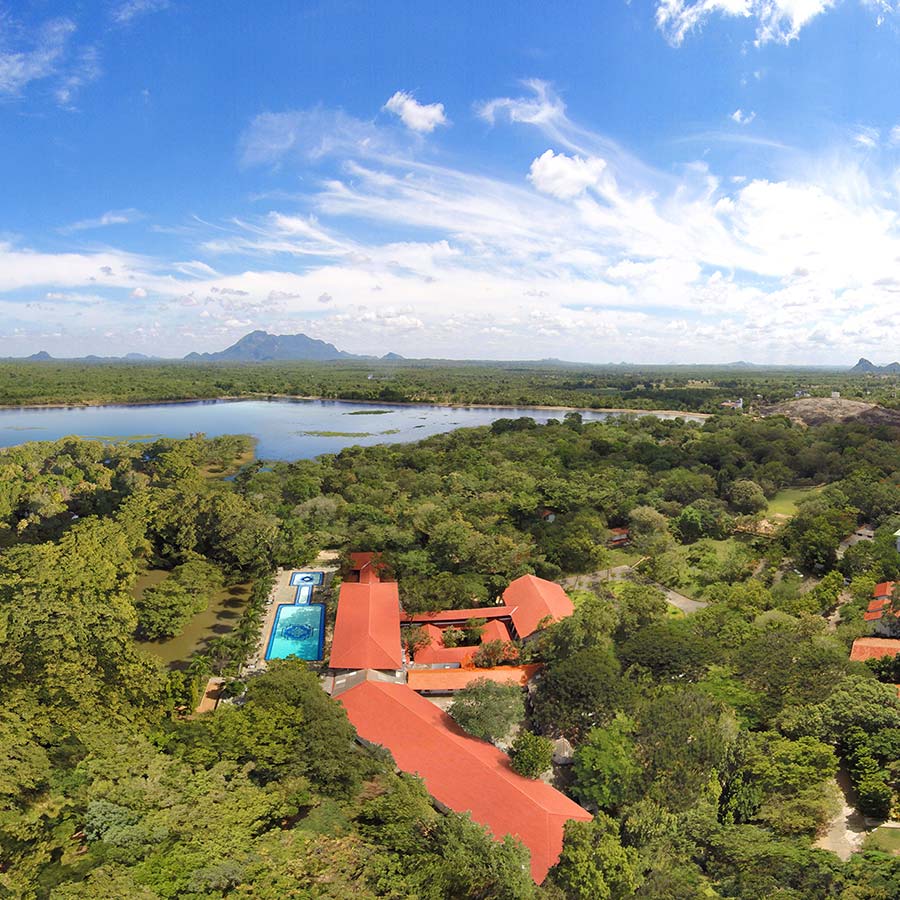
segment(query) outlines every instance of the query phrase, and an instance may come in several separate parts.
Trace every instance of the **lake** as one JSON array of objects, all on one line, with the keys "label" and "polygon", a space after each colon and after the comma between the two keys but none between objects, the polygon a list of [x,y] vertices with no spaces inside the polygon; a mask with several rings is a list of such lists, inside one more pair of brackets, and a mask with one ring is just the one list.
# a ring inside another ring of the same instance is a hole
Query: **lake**
[{"label": "lake", "polygon": [[[343,401],[274,399],[270,400],[218,400],[159,404],[53,408],[0,409],[0,447],[31,441],[55,440],[69,435],[108,440],[153,440],[160,437],[181,438],[200,431],[210,437],[226,434],[249,434],[257,440],[257,456],[262,459],[287,460],[310,458],[326,453],[336,453],[347,446],[418,441],[425,437],[463,427],[487,425],[500,418],[531,417],[542,423],[552,418],[562,419],[566,411],[534,408],[456,407],[425,405],[372,404]],[[597,411],[583,411],[584,421],[601,421],[616,413]],[[677,418],[675,413],[643,413],[637,410],[635,414],[652,414],[664,418]],[[686,419],[702,421],[702,417],[684,415]]]}]

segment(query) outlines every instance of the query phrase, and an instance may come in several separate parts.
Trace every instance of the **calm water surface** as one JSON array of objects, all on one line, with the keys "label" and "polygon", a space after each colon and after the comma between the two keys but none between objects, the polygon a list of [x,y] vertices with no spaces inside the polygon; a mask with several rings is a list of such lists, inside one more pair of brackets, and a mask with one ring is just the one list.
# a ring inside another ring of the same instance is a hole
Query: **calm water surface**
[{"label": "calm water surface", "polygon": [[[371,405],[346,401],[276,400],[205,401],[168,404],[0,410],[0,447],[31,441],[55,440],[68,435],[107,439],[153,440],[159,437],[183,438],[200,431],[211,437],[227,434],[249,434],[256,438],[258,458],[285,460],[311,458],[324,453],[335,453],[348,446],[414,441],[458,428],[490,424],[497,419],[529,416],[542,423],[552,418],[562,419],[565,413],[557,410],[462,407],[458,408],[427,405]],[[611,417],[609,412],[583,412],[584,421],[598,421]],[[668,419],[675,415],[655,414]]]}]

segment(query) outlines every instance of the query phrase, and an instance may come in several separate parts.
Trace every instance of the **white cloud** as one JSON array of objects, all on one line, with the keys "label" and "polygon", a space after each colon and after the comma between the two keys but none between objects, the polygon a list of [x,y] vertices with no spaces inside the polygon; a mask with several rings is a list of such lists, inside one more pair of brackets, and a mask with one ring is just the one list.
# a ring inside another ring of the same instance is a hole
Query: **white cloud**
[{"label": "white cloud", "polygon": [[606,167],[605,161],[597,158],[585,159],[579,156],[567,156],[561,153],[556,154],[550,149],[534,160],[531,165],[528,178],[539,191],[563,199],[569,199],[580,195],[588,188],[598,184]]},{"label": "white cloud", "polygon": [[737,108],[730,116],[731,120],[740,125],[749,125],[755,118],[757,114],[753,111],[749,111],[745,113],[741,108]]},{"label": "white cloud", "polygon": [[[853,355],[885,355],[900,339],[896,266],[900,253],[900,183],[878,154],[854,152],[853,133],[815,158],[777,150],[779,177],[754,177],[745,170],[696,162],[666,173],[657,172],[609,140],[573,122],[551,87],[534,83],[524,98],[500,98],[481,107],[496,124],[533,130],[549,151],[518,157],[518,177],[504,179],[475,174],[463,166],[436,165],[397,151],[397,144],[359,142],[358,119],[340,139],[327,135],[335,166],[282,209],[213,226],[196,219],[184,236],[197,244],[195,260],[166,262],[109,251],[52,254],[0,244],[0,330],[75,332],[91,326],[133,338],[145,350],[168,353],[222,346],[250,327],[307,332],[355,351],[370,351],[373,343],[412,356],[558,357],[593,360],[729,360],[838,362]],[[269,164],[309,163],[309,151],[327,137],[312,129],[265,157]],[[110,302],[109,297],[141,299],[151,295],[163,326],[155,331],[139,319],[147,304]],[[350,118],[320,110],[289,121],[326,128]]]},{"label": "white cloud", "polygon": [[713,15],[754,20],[757,45],[772,42],[788,43],[798,37],[802,28],[815,18],[835,5],[835,0],[657,0],[656,23],[669,42],[676,46],[681,44],[689,32],[699,29]]},{"label": "white cloud", "polygon": [[406,127],[418,133],[431,133],[437,126],[448,124],[442,103],[422,104],[417,101],[412,94],[404,91],[397,91],[388,99],[383,108],[399,117]]},{"label": "white cloud", "polygon": [[131,297],[134,299],[145,299],[148,295],[147,291],[144,288],[138,287],[131,292]]}]

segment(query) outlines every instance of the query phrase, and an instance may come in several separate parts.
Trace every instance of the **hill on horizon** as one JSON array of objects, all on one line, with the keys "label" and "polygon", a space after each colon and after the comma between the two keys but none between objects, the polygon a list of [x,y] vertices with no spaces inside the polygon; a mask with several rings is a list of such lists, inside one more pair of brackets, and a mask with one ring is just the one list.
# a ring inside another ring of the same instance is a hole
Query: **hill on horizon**
[{"label": "hill on horizon", "polygon": [[302,333],[287,335],[274,335],[261,330],[255,330],[222,351],[210,353],[189,353],[183,358],[188,361],[279,361],[302,360],[323,361],[344,359],[349,360],[375,359],[375,357],[359,355],[340,350],[330,343],[310,337]]},{"label": "hill on horizon", "polygon": [[866,358],[860,358],[858,362],[850,369],[850,373],[859,373],[863,374],[876,373],[895,374],[900,373],[900,362],[894,362],[880,366],[876,365]]}]

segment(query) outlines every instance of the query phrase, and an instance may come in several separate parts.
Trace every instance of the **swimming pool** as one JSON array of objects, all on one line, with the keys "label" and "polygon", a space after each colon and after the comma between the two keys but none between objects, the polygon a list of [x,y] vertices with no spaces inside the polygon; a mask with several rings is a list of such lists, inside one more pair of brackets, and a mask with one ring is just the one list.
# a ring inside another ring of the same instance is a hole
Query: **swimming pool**
[{"label": "swimming pool", "polygon": [[318,586],[323,584],[324,576],[324,572],[303,572],[297,571],[292,573],[290,580],[291,586],[304,585]]},{"label": "swimming pool", "polygon": [[320,660],[323,655],[325,607],[321,604],[283,604],[278,606],[274,623],[265,655],[266,659],[280,659],[293,655],[305,660]]}]

